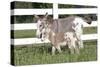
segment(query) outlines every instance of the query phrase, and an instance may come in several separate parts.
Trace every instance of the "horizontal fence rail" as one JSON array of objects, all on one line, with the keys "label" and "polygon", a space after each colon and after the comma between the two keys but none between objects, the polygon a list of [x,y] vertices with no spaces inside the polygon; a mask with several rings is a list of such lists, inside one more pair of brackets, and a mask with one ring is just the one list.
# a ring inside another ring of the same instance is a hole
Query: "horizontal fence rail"
[{"label": "horizontal fence rail", "polygon": [[[11,30],[24,30],[33,29],[37,29],[37,23],[25,23],[23,24],[11,24]],[[98,21],[92,21],[92,24],[91,25],[87,24],[87,23],[82,26],[84,27],[96,27],[98,25],[97,22]]]},{"label": "horizontal fence rail", "polygon": [[13,9],[15,10],[11,10],[11,15],[34,15],[32,14],[40,15],[44,15],[47,11],[48,13],[49,14],[54,14],[52,13],[53,9]]},{"label": "horizontal fence rail", "polygon": [[[53,14],[53,9],[15,9],[11,10],[11,15],[33,15],[34,14],[39,15],[43,15],[47,12],[49,13],[47,14],[51,14],[49,15]],[[57,9],[58,14],[96,14],[97,12],[97,8],[69,8],[65,9]]]},{"label": "horizontal fence rail", "polygon": [[[33,44],[46,43],[50,43],[50,41],[49,40],[41,41],[40,39],[36,38],[23,38],[21,39],[12,39],[12,44],[17,45],[24,45]],[[97,34],[85,34],[87,35],[82,35],[82,40],[92,40],[90,39],[94,40],[97,39]],[[14,42],[14,43],[13,44],[13,42]]]}]

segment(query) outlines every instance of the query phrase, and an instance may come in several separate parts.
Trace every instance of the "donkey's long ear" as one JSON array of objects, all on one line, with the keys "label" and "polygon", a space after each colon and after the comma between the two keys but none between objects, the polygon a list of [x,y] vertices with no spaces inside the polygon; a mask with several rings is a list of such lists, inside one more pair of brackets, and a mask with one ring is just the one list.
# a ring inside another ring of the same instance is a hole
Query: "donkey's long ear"
[{"label": "donkey's long ear", "polygon": [[34,14],[34,17],[37,19],[40,17]]},{"label": "donkey's long ear", "polygon": [[48,14],[47,11],[44,17],[47,18],[48,16]]}]

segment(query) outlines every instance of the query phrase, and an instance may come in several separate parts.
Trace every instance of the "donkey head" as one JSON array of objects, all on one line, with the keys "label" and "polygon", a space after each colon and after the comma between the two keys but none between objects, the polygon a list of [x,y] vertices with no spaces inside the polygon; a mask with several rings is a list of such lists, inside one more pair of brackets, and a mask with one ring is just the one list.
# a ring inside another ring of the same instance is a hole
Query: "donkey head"
[{"label": "donkey head", "polygon": [[47,12],[42,18],[38,17],[40,16],[34,15],[37,20],[36,23],[37,21],[37,27],[36,36],[41,39],[43,39],[44,35],[43,37],[43,33],[44,33],[47,22],[47,18],[48,14]]},{"label": "donkey head", "polygon": [[87,15],[88,16],[84,16],[84,20],[89,24],[93,23],[92,22],[92,19]]}]

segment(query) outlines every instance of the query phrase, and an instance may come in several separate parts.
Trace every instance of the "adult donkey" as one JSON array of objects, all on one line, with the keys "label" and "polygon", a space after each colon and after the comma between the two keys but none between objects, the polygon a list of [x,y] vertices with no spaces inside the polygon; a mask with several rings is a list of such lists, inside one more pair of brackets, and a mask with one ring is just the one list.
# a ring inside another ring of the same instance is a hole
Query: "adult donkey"
[{"label": "adult donkey", "polygon": [[79,48],[83,48],[83,41],[81,39],[83,24],[86,23],[91,24],[91,19],[88,17],[83,18],[75,16],[70,16],[66,18],[60,19],[53,19],[55,20],[51,19],[47,19],[48,14],[46,13],[44,17],[41,18],[36,15],[35,16],[37,19],[37,37],[42,39],[43,41],[47,36],[52,44],[53,44],[52,51],[54,54],[56,47],[60,53],[61,51],[60,46],[58,46],[60,42],[61,43],[65,44],[66,46],[66,43],[62,43],[67,39],[64,38],[65,35],[63,35],[67,32],[75,33],[73,35],[72,33],[72,37],[74,35],[76,38]]}]

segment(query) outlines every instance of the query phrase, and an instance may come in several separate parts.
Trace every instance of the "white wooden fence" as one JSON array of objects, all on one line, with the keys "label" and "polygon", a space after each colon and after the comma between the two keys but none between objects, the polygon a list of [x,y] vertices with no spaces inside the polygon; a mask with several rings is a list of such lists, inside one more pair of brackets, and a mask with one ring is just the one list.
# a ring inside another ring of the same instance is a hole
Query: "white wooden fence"
[{"label": "white wooden fence", "polygon": [[[97,8],[74,8],[62,9],[58,9],[58,3],[54,3],[51,1],[53,0],[49,1],[53,3],[53,9],[15,9],[11,10],[11,15],[31,15],[35,14],[40,15],[44,15],[47,11],[48,13],[49,14],[53,14],[53,18],[56,19],[58,19],[59,14],[97,14]],[[15,45],[24,45],[28,44],[41,43],[46,43],[50,42],[47,40],[43,42],[40,41],[42,40],[35,38],[22,38],[18,39],[11,39],[11,43]],[[22,30],[33,29],[37,29],[36,24],[37,23],[26,23],[24,24],[12,24],[11,26],[11,30]],[[88,40],[97,39],[97,33],[95,34],[90,34],[82,35],[82,40]],[[84,23],[84,27],[97,27],[97,21],[93,21],[91,25],[85,24]],[[71,3],[74,4],[74,2]],[[83,4],[86,5],[86,3]],[[92,2],[91,5],[93,5]],[[37,0],[36,2],[38,2]],[[68,3],[70,3],[69,1]]]}]

